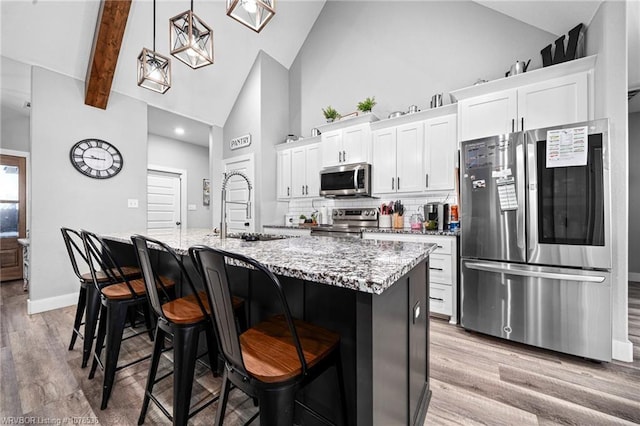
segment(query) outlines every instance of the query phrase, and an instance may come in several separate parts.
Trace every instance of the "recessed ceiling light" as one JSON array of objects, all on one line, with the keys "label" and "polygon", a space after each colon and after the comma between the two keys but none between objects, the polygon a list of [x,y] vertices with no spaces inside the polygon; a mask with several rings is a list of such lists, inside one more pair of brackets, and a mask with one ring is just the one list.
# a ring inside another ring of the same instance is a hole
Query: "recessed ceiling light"
[{"label": "recessed ceiling light", "polygon": [[184,135],[185,131],[184,128],[180,127],[176,127],[175,130],[174,130],[177,135]]}]

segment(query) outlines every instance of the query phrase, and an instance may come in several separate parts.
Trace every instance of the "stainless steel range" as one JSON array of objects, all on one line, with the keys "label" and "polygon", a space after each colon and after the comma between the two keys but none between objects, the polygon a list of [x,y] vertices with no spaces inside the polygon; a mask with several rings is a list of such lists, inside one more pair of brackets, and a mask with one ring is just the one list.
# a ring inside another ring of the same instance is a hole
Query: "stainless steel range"
[{"label": "stainless steel range", "polygon": [[344,237],[361,238],[362,229],[367,228],[378,228],[378,211],[374,208],[350,208],[348,209],[334,209],[332,215],[333,225],[320,225],[311,228],[311,236]]}]

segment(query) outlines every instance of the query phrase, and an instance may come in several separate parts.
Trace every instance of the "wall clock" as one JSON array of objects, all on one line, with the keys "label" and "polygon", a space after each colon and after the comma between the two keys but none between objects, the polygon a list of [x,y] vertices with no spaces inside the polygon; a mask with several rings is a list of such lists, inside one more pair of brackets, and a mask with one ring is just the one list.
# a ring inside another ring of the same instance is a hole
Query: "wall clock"
[{"label": "wall clock", "polygon": [[117,148],[108,142],[98,139],[86,139],[78,142],[70,149],[70,160],[74,167],[81,173],[89,177],[99,179],[105,179],[113,177],[121,171],[123,166],[123,157]]}]

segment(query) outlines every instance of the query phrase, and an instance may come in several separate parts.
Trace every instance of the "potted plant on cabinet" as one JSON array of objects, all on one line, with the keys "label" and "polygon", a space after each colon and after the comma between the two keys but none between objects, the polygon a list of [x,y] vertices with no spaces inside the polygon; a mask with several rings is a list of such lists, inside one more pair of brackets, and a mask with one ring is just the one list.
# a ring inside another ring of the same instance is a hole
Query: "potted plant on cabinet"
[{"label": "potted plant on cabinet", "polygon": [[331,123],[332,122],[340,117],[340,115],[332,106],[328,106],[325,110],[323,107],[322,111],[327,121],[327,122]]},{"label": "potted plant on cabinet", "polygon": [[360,111],[364,114],[369,113],[370,113],[372,109],[376,104],[375,97],[367,97],[366,99],[358,103],[357,108]]}]

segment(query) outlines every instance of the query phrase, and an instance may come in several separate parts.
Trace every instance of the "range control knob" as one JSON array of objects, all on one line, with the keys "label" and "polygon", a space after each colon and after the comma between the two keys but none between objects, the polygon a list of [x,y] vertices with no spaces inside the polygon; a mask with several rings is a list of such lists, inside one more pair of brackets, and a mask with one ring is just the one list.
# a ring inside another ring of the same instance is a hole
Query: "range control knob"
[{"label": "range control knob", "polygon": [[364,216],[369,216],[369,211],[367,210],[368,211],[364,211]]}]

